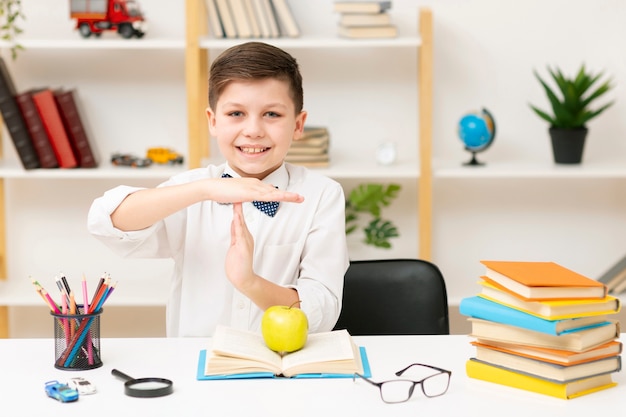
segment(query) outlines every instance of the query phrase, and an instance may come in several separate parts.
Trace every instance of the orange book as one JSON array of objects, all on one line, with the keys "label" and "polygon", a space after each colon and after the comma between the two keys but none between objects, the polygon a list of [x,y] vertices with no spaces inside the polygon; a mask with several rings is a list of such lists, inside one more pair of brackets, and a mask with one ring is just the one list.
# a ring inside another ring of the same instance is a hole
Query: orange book
[{"label": "orange book", "polygon": [[76,168],[78,164],[71,146],[70,142],[57,105],[52,90],[46,88],[33,93],[32,97],[34,101],[48,136],[58,162],[60,168]]},{"label": "orange book", "polygon": [[480,262],[486,267],[486,273],[482,278],[488,281],[499,285],[527,300],[587,299],[594,298],[604,298],[607,294],[607,287],[602,283],[573,271],[553,262],[513,261],[488,261],[484,260]]},{"label": "orange book", "polygon": [[620,355],[622,351],[622,343],[618,341],[614,340],[602,345],[587,350],[582,352],[576,352],[565,350],[546,348],[521,344],[513,344],[501,342],[484,340],[482,341],[473,341],[470,343],[478,349],[489,349],[551,363],[564,366],[576,365],[601,359]]}]

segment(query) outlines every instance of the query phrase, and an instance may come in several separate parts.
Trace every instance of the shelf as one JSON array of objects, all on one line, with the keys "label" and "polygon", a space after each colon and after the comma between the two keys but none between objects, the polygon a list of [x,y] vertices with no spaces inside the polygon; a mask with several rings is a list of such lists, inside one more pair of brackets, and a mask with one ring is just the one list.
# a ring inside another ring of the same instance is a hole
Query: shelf
[{"label": "shelf", "polygon": [[243,42],[252,41],[258,41],[268,43],[278,47],[288,49],[295,48],[299,49],[308,48],[349,48],[354,47],[371,48],[382,47],[386,48],[393,47],[417,47],[421,45],[421,41],[419,37],[413,36],[407,36],[395,38],[383,39],[346,39],[333,36],[302,36],[304,37],[290,38],[226,39],[220,39],[205,37],[200,39],[199,44],[200,48],[213,49],[225,49]]},{"label": "shelf", "polygon": [[24,170],[18,162],[0,161],[0,178],[11,179],[116,179],[131,178],[154,179],[166,179],[187,169],[185,166],[161,166],[155,165],[143,168],[121,167],[116,166],[106,163],[97,168],[83,168],[69,169],[61,168]]},{"label": "shelf", "polygon": [[[131,49],[143,50],[152,49],[170,49],[185,50],[185,41],[181,39],[166,39],[168,38],[142,39],[103,39],[93,38],[85,39],[81,38],[77,35],[70,38],[34,39],[23,39],[18,42],[26,51],[29,49],[89,49],[108,50]],[[0,48],[9,48],[11,44],[3,40],[0,44]]]},{"label": "shelf", "polygon": [[585,162],[580,165],[559,165],[551,162],[539,163],[514,161],[506,162],[488,162],[483,166],[462,166],[463,161],[452,162],[446,161],[441,161],[433,163],[433,178],[438,179],[626,179],[626,165],[621,161],[597,161]]}]

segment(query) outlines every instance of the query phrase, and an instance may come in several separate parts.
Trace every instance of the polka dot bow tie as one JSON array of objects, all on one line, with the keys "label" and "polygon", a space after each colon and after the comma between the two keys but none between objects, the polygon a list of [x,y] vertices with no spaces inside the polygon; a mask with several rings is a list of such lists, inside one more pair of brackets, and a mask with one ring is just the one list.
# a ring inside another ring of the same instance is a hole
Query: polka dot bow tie
[{"label": "polka dot bow tie", "polygon": [[[274,217],[277,211],[279,206],[279,202],[271,201],[273,202],[257,201],[252,201],[253,205],[262,212],[270,217]],[[221,177],[224,178],[232,178],[232,176],[224,172]]]}]

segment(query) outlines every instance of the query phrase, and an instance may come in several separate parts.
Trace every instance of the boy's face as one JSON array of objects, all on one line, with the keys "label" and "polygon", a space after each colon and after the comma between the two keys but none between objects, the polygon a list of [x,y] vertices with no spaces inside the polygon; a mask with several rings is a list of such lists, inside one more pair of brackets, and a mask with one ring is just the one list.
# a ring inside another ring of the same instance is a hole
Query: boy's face
[{"label": "boy's face", "polygon": [[216,138],[220,151],[234,170],[243,177],[253,177],[262,179],[279,167],[283,162],[292,141],[301,137],[307,112],[302,112],[296,115],[294,105],[290,95],[287,82],[269,78],[260,80],[244,81],[234,81],[228,84],[218,99],[215,109],[207,109],[210,133]]}]

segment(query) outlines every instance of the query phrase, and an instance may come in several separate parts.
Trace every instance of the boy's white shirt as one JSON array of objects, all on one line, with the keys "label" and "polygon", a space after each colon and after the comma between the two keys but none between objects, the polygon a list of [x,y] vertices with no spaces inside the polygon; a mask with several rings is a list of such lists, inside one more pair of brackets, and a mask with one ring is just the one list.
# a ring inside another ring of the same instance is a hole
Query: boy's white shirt
[{"label": "boy's white shirt", "polygon": [[[158,258],[173,258],[175,262],[167,311],[166,327],[168,336],[211,336],[217,324],[258,331],[263,312],[247,298],[234,289],[224,272],[225,255],[230,243],[230,226],[232,218],[232,206],[209,201],[195,204],[142,231],[125,232],[115,228],[109,216],[129,194],[142,188],[118,185],[93,202],[88,215],[88,230],[97,238],[122,257]],[[284,190],[296,192],[304,196],[304,203],[281,203],[275,218],[265,215],[250,203],[243,203],[244,219],[255,241],[254,269],[257,274],[277,284],[297,289],[302,309],[307,315],[311,332],[332,330],[341,309],[344,275],[349,263],[345,232],[345,199],[342,187],[335,181],[300,166],[285,164],[262,180]],[[195,169],[176,175],[159,186],[180,184],[205,178],[219,178],[224,171],[235,177],[240,177],[226,164]]]}]

